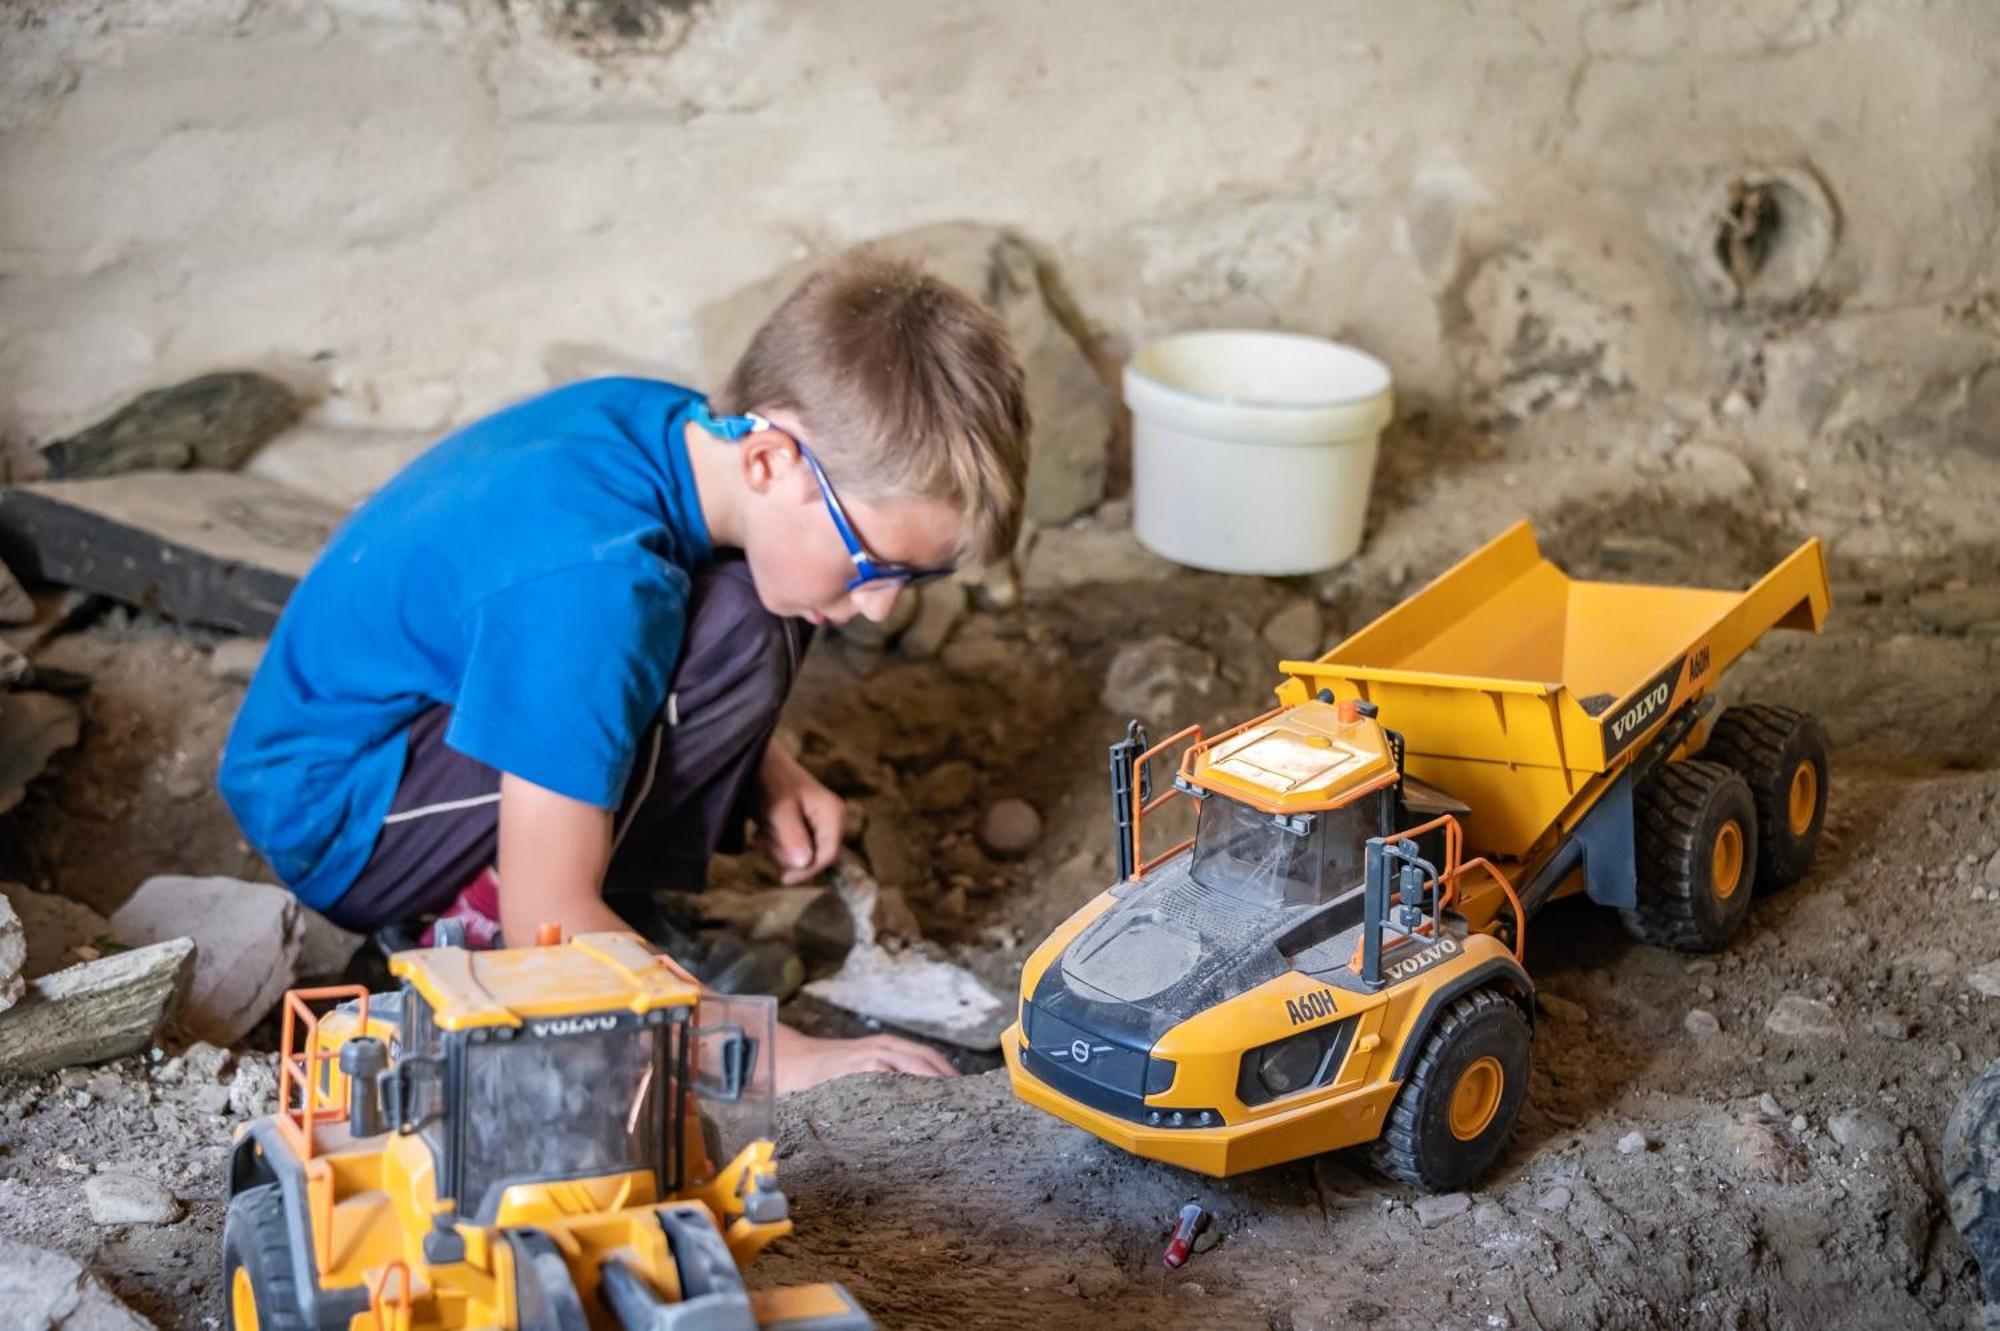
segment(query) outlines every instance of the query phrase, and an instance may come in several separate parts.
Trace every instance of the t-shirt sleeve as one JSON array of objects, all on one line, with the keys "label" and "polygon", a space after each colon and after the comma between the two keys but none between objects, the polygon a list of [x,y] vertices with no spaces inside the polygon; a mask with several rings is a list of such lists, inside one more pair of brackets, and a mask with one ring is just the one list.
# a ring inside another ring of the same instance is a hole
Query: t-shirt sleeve
[{"label": "t-shirt sleeve", "polygon": [[498,590],[474,605],[466,626],[468,649],[458,698],[444,739],[451,747],[485,764],[571,798],[612,809],[622,796],[638,741],[661,709],[685,627],[688,582],[684,573],[667,566],[654,571],[607,563],[557,570]]}]

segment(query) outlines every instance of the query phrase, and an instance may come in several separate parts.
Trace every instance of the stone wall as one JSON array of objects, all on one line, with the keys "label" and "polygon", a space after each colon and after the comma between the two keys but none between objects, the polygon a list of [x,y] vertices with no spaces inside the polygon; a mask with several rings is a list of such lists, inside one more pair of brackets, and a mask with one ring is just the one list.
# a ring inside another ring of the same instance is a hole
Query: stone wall
[{"label": "stone wall", "polygon": [[225,365],[270,368],[321,398],[300,437],[318,448],[313,484],[362,490],[432,432],[551,380],[622,368],[697,378],[713,364],[700,313],[778,270],[855,242],[951,220],[1007,227],[1040,253],[1110,356],[1151,333],[1198,324],[1272,325],[1343,335],[1394,365],[1407,406],[1500,425],[1606,397],[1700,400],[1775,436],[1808,437],[1860,419],[2000,450],[2000,313],[1994,292],[2000,188],[2000,9],[1987,0],[1498,0],[1453,5],[1271,0],[1256,5],[843,0],[15,0],[0,17],[0,430],[14,446],[58,435],[136,389]]}]

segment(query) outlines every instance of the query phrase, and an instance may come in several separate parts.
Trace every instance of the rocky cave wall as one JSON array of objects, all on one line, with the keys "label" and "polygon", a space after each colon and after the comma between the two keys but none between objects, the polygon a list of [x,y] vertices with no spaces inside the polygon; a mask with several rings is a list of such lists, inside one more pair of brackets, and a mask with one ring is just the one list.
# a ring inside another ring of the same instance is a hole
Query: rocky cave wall
[{"label": "rocky cave wall", "polygon": [[353,498],[439,430],[550,381],[625,369],[709,382],[728,361],[709,312],[780,271],[855,243],[954,220],[1003,228],[1031,249],[1066,324],[1104,366],[1149,334],[1196,325],[1281,326],[1353,339],[1394,365],[1405,409],[1503,428],[1607,398],[1701,404],[1780,444],[1860,425],[2000,453],[2000,206],[2000,9],[1984,0],[1518,0],[1413,6],[1278,0],[1253,7],[872,0],[19,0],[0,15],[0,432],[16,450],[80,425],[135,390],[226,365],[277,372],[318,402],[288,448],[296,481]]}]

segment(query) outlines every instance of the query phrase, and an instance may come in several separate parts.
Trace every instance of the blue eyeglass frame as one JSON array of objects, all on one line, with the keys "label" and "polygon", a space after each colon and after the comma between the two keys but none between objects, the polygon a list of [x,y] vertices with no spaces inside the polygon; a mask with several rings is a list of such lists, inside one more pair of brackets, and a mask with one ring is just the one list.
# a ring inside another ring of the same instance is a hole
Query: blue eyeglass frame
[{"label": "blue eyeglass frame", "polygon": [[793,443],[808,466],[820,490],[827,511],[853,563],[855,572],[844,589],[850,593],[872,586],[911,585],[951,575],[957,569],[953,563],[929,568],[878,559],[869,551],[852,524],[819,460],[801,439],[757,413],[716,416],[705,402],[697,402],[690,412],[694,421],[710,434],[733,443],[753,433],[767,430],[782,434]]}]

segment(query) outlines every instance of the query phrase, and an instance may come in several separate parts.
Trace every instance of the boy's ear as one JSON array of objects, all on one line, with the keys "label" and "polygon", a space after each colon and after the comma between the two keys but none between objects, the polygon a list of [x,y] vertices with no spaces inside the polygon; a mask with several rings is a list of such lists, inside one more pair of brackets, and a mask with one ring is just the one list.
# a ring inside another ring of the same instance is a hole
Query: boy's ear
[{"label": "boy's ear", "polygon": [[801,463],[794,442],[780,430],[761,430],[746,436],[736,444],[745,484],[751,491],[761,494],[767,493]]}]

